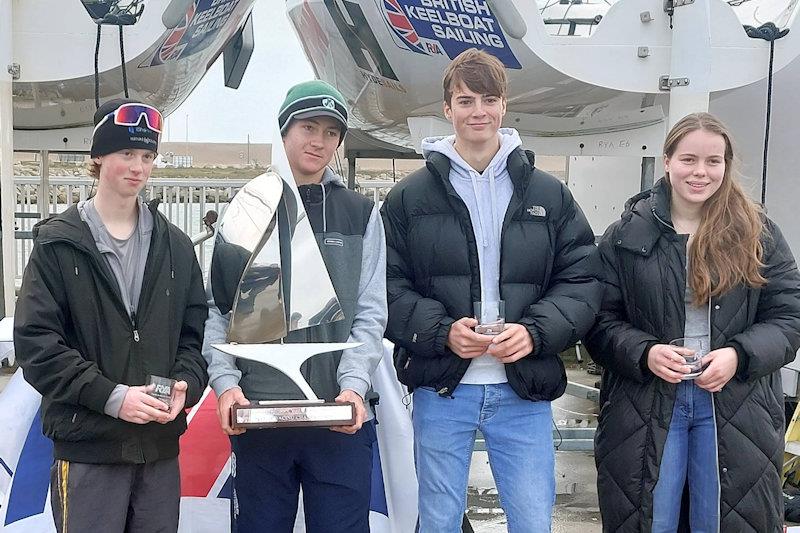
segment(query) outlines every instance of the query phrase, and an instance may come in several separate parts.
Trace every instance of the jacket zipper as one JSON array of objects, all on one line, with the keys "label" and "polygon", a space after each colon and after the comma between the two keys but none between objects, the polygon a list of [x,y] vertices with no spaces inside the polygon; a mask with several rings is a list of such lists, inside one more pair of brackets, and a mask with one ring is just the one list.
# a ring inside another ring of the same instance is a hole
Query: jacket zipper
[{"label": "jacket zipper", "polygon": [[[716,470],[717,492],[717,524],[716,533],[720,533],[721,511],[721,481],[720,477],[719,450],[717,427],[716,408],[715,401],[716,393],[711,393],[712,412],[714,424],[715,462],[717,466]],[[709,351],[711,351],[712,329],[712,324],[711,320],[713,299],[709,296],[708,303],[707,319],[708,333],[708,341]],[[653,208],[653,215],[661,222],[672,229],[677,233],[674,227],[660,219]],[[686,283],[689,283],[687,278]],[[688,263],[688,256],[686,260]]]},{"label": "jacket zipper", "polygon": [[[717,466],[716,470],[717,492],[717,526],[716,533],[720,533],[721,511],[721,482],[720,475],[719,452],[719,446],[717,429],[716,406],[716,393],[711,393],[712,407],[712,411],[714,423],[715,461]],[[712,325],[711,319],[712,309],[712,298],[709,296],[708,307],[708,313],[709,345],[709,351],[711,351]]]},{"label": "jacket zipper", "polygon": [[136,318],[136,314],[135,312],[131,312],[130,317],[133,330],[132,332],[134,341],[138,343],[140,341],[140,337]]},{"label": "jacket zipper", "polygon": [[[96,257],[94,253],[66,238],[55,238],[45,242],[51,243],[56,242],[62,242],[69,245],[81,252],[86,254],[94,264],[109,292],[117,297],[114,299],[118,310],[128,317],[131,323],[133,336],[135,341],[139,343],[140,339],[135,313],[130,313],[125,307],[119,292],[119,288],[115,279],[110,278],[100,262],[101,258]],[[140,309],[146,293],[151,290],[153,274],[149,272],[158,258],[153,258],[153,261],[147,260],[145,267],[139,301]],[[155,241],[157,219],[157,215],[153,213],[153,219],[154,227],[148,254],[156,248]],[[168,234],[166,238],[170,238]]]},{"label": "jacket zipper", "polygon": [[[449,181],[449,177],[442,177],[437,168],[436,174],[443,184],[446,195],[453,198],[461,207],[466,213],[466,220],[469,224],[470,229],[477,246],[477,241],[468,209],[464,201],[453,188]],[[515,198],[516,184],[514,184],[514,191],[507,210],[501,228],[500,245],[499,256],[500,254],[499,267],[499,271],[502,272],[502,243],[506,228],[511,219],[510,212],[511,214],[524,202],[523,194],[518,198],[514,210],[510,210],[511,204]],[[436,391],[440,396],[447,395],[450,391],[450,387],[443,387]],[[482,294],[480,266],[478,264],[478,283],[481,296]],[[466,368],[464,372],[460,375],[456,384],[458,384],[466,372]],[[501,283],[499,283],[499,291],[502,298],[502,292]],[[476,248],[476,254],[478,253]]]},{"label": "jacket zipper", "polygon": [[656,211],[655,207],[651,207],[651,211],[655,218],[660,222],[667,227],[671,229],[677,234],[677,230],[674,227],[674,226],[668,223],[659,217]]}]

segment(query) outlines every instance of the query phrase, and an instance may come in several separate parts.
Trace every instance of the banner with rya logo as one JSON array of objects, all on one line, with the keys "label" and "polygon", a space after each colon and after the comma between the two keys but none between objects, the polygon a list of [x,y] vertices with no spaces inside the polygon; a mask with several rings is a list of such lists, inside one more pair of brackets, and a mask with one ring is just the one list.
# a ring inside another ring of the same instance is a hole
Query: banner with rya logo
[{"label": "banner with rya logo", "polygon": [[446,54],[450,60],[469,48],[478,48],[495,55],[507,68],[520,69],[521,65],[511,50],[499,24],[492,12],[486,0],[376,0],[381,2],[386,21],[396,37],[396,42],[403,47],[417,53],[432,55]]}]

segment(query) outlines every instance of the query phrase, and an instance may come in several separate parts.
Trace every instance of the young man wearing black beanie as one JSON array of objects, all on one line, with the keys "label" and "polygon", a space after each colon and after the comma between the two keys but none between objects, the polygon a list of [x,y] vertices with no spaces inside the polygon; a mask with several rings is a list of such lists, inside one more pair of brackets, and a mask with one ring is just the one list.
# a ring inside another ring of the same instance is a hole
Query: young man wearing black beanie
[{"label": "young man wearing black beanie", "polygon": [[326,82],[315,80],[298,84],[290,89],[279,111],[278,120],[287,161],[343,311],[344,319],[290,332],[284,342],[357,342],[361,345],[335,354],[322,354],[306,361],[303,371],[317,395],[327,401],[355,403],[356,424],[332,428],[280,428],[246,431],[231,427],[230,410],[232,403],[297,398],[296,387],[265,364],[236,360],[211,346],[225,340],[231,314],[221,299],[212,304],[206,326],[204,353],[209,363],[210,384],[218,396],[218,414],[224,431],[231,436],[234,467],[232,517],[233,531],[240,533],[292,533],[298,508],[298,493],[302,486],[306,530],[310,533],[369,533],[373,445],[376,435],[369,398],[371,376],[383,356],[382,338],[387,318],[385,280],[385,237],[377,208],[370,199],[345,187],[342,178],[328,167],[347,130],[347,108],[342,94]]},{"label": "young man wearing black beanie", "polygon": [[[186,428],[184,409],[198,402],[207,384],[206,365],[200,352],[207,311],[201,273],[190,239],[158,212],[155,203],[145,204],[139,196],[150,175],[155,160],[163,119],[157,109],[137,101],[117,99],[107,102],[95,112],[90,173],[98,179],[97,195],[35,225],[34,247],[26,269],[16,309],[14,335],[15,351],[26,380],[42,395],[43,432],[53,441],[55,462],[51,470],[51,504],[57,531],[124,531],[128,532],[177,531],[180,496],[177,440]],[[156,398],[155,384],[147,385],[150,376],[162,377],[172,392]]]}]

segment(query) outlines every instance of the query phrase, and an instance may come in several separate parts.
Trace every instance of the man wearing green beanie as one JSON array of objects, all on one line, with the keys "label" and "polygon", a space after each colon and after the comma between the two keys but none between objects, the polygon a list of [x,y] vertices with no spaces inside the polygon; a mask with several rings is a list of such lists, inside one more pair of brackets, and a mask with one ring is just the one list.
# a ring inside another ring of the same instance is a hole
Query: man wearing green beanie
[{"label": "man wearing green beanie", "polygon": [[209,366],[210,383],[218,397],[218,412],[223,430],[230,436],[235,464],[233,481],[232,526],[237,533],[258,532],[292,533],[296,517],[299,489],[303,489],[306,532],[313,533],[368,533],[375,431],[371,406],[371,376],[383,356],[382,338],[387,318],[385,279],[385,239],[381,219],[372,200],[346,188],[341,177],[328,167],[347,130],[347,106],[341,93],[323,81],[310,81],[291,87],[281,107],[278,118],[284,150],[306,212],[345,316],[343,320],[294,331],[285,338],[285,342],[358,342],[362,345],[339,353],[316,356],[305,363],[303,372],[318,397],[328,401],[353,402],[357,408],[355,425],[331,428],[290,428],[259,430],[233,429],[230,423],[230,405],[260,400],[297,399],[296,388],[268,366],[235,359],[210,346],[225,340],[230,318],[229,306],[221,301],[211,303],[203,351]]},{"label": "man wearing green beanie", "polygon": [[341,132],[336,147],[340,146],[344,139],[347,129],[347,121],[348,113],[344,98],[340,92],[328,83],[320,80],[315,80],[298,84],[290,88],[279,111],[278,123],[284,140],[293,120],[299,120],[325,117],[333,119],[333,123]]}]

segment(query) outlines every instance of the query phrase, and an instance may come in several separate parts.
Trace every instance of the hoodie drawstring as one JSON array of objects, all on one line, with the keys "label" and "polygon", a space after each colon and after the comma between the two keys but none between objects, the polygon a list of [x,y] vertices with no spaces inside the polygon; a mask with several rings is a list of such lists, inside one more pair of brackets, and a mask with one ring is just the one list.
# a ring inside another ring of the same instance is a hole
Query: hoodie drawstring
[{"label": "hoodie drawstring", "polygon": [[319,183],[322,189],[322,207],[323,229],[323,238],[326,233],[327,231],[326,205],[326,195],[325,186],[323,183]]},{"label": "hoodie drawstring", "polygon": [[[492,220],[491,231],[493,232],[492,239],[499,238],[500,230],[497,208],[497,196],[494,167],[489,166],[487,171],[489,186],[489,191],[491,200],[490,205]],[[490,241],[484,218],[483,211],[478,208],[478,220],[480,228],[481,239],[481,243],[483,247],[489,246]],[[478,189],[478,180],[479,174],[475,170],[470,170],[469,173],[476,201],[479,202],[481,196]]]},{"label": "hoodie drawstring", "polygon": [[[474,170],[470,170],[469,173],[474,194],[476,202],[479,202],[480,195],[478,190],[477,181],[478,177],[478,173]],[[481,245],[484,247],[488,246],[488,241],[484,225],[482,212],[478,210],[479,213],[478,220],[480,228],[481,240]]]},{"label": "hoodie drawstring", "polygon": [[497,204],[497,197],[495,177],[495,168],[491,165],[489,168],[489,179],[491,202],[491,207],[493,227],[493,239],[500,239],[500,228]]}]

